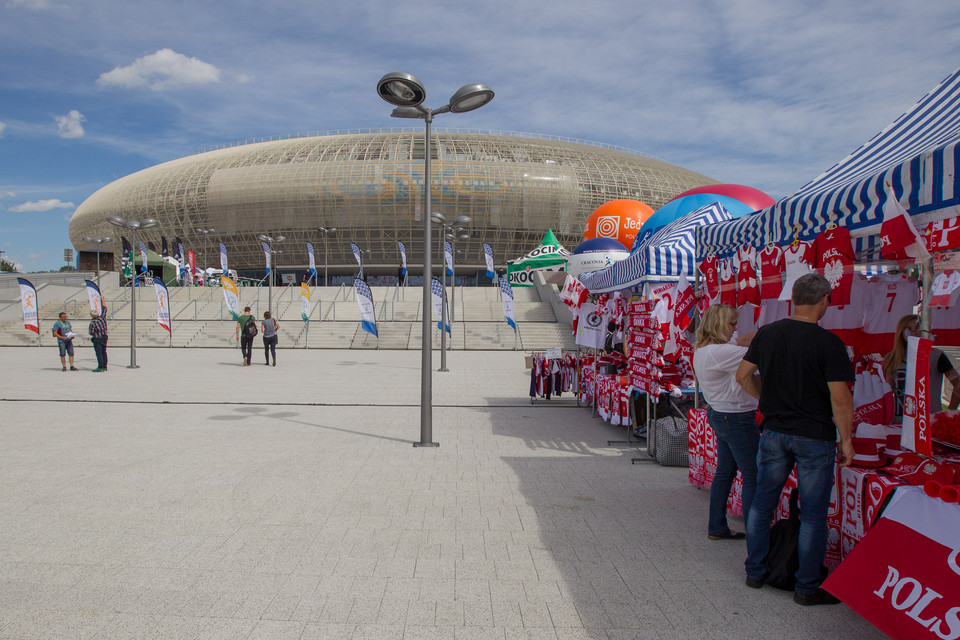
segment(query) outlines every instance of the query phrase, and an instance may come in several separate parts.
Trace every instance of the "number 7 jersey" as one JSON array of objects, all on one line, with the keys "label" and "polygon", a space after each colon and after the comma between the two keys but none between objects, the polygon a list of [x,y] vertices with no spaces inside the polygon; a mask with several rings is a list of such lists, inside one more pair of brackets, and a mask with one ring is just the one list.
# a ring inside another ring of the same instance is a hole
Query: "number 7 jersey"
[{"label": "number 7 jersey", "polygon": [[920,299],[918,283],[904,274],[884,274],[870,278],[863,333],[862,353],[877,353],[884,355],[892,349],[894,342],[896,325],[903,316],[912,314]]}]

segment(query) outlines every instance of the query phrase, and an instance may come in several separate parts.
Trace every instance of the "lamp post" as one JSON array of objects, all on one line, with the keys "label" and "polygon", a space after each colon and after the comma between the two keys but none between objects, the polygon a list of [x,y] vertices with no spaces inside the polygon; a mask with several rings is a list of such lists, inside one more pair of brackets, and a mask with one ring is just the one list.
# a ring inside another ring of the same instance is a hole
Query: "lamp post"
[{"label": "lamp post", "polygon": [[[448,371],[446,364],[446,353],[447,349],[446,334],[443,324],[447,316],[447,289],[446,285],[447,279],[443,257],[445,246],[442,242],[438,242],[438,249],[439,258],[441,265],[441,280],[444,284],[444,295],[442,296],[441,313],[441,365],[438,371],[444,372]],[[471,217],[464,215],[459,216],[448,222],[445,216],[437,212],[433,212],[430,217],[433,222],[439,225],[442,239],[453,239],[455,225],[468,223],[472,221]],[[451,255],[451,271],[454,271],[455,256]]]},{"label": "lamp post", "polygon": [[459,227],[448,234],[452,246],[451,267],[451,322],[455,322],[455,267],[457,250],[456,245],[457,240],[464,240],[469,239],[469,235],[463,227]]},{"label": "lamp post", "polygon": [[[267,274],[268,282],[268,310],[273,316],[272,301],[272,292],[275,267],[275,263],[274,266],[269,268],[269,273]],[[261,241],[267,244],[272,258],[273,250],[272,244],[275,242],[281,242],[286,238],[281,235],[275,238],[261,233],[258,237]]]},{"label": "lamp post", "polygon": [[328,273],[328,257],[327,236],[337,231],[336,227],[329,228],[319,227],[318,230],[321,234],[323,238],[324,246],[324,286],[329,286]]},{"label": "lamp post", "polygon": [[[204,241],[204,285],[206,285],[208,262],[208,245],[207,240],[210,233],[215,233],[215,229],[211,227],[212,228],[197,228],[196,231],[204,236]],[[226,273],[221,275],[227,275]]]},{"label": "lamp post", "polygon": [[97,287],[100,288],[100,244],[113,242],[111,237],[99,237],[95,238],[91,237],[83,237],[84,241],[97,245]]},{"label": "lamp post", "polygon": [[483,106],[494,98],[494,93],[487,85],[477,84],[464,85],[452,96],[448,104],[436,109],[425,108],[422,104],[425,99],[425,88],[414,75],[394,71],[383,76],[377,83],[377,91],[381,98],[396,107],[392,113],[392,117],[424,119],[425,123],[424,197],[423,233],[424,237],[424,268],[422,297],[421,386],[421,438],[413,446],[438,446],[432,439],[432,413],[431,328],[429,318],[429,310],[431,303],[431,198],[431,123],[435,115],[448,112],[459,113],[470,111]]},{"label": "lamp post", "polygon": [[[136,231],[139,229],[144,229],[154,227],[160,223],[155,219],[149,218],[142,220],[126,220],[120,217],[115,216],[107,217],[107,222],[115,226],[127,229],[131,232],[132,240],[132,253],[137,248]],[[135,337],[136,315],[136,296],[134,287],[137,280],[137,275],[135,261],[131,255],[131,262],[133,273],[130,283],[131,289],[131,325],[130,364],[127,368],[135,369],[139,368],[136,362],[136,342]]]}]

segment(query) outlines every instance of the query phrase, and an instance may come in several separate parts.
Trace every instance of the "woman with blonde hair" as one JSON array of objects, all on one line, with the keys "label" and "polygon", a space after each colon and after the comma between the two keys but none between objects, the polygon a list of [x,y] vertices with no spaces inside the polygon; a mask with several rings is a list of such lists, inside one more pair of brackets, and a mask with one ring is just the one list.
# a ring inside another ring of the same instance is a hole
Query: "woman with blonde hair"
[{"label": "woman with blonde hair", "polygon": [[718,459],[715,477],[710,490],[710,510],[708,524],[708,538],[712,540],[744,539],[745,533],[730,531],[727,521],[726,506],[731,487],[739,468],[743,480],[742,503],[745,524],[756,489],[757,465],[756,460],[760,434],[755,418],[758,401],[746,393],[736,380],[735,375],[755,332],[733,340],[739,316],[737,309],[727,305],[719,304],[708,307],[697,330],[693,366],[701,390],[708,405],[708,421],[716,435]]},{"label": "woman with blonde hair", "polygon": [[[886,380],[893,390],[894,396],[894,423],[902,422],[906,381],[907,338],[918,332],[920,316],[910,314],[902,317],[897,323],[893,349],[883,357],[882,367]],[[933,348],[930,355],[930,380],[928,402],[931,414],[942,410],[942,382],[944,376],[951,382],[952,392],[948,407],[953,410],[960,406],[960,378],[948,356],[938,349]]]}]

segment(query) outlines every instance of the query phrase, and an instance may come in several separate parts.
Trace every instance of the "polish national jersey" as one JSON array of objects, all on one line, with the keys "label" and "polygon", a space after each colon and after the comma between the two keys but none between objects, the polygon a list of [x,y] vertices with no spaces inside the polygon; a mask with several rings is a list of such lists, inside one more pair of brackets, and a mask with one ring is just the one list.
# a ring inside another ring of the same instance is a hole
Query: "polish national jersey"
[{"label": "polish national jersey", "polygon": [[850,290],[853,279],[853,266],[855,258],[849,231],[841,226],[822,232],[813,242],[814,267],[827,278],[832,287],[830,306],[841,306],[849,304],[850,298]]},{"label": "polish national jersey", "polygon": [[784,281],[779,300],[783,301],[787,301],[791,300],[793,283],[800,277],[812,271],[811,264],[812,247],[811,243],[803,242],[799,242],[796,246],[790,245],[783,249]]},{"label": "polish national jersey", "polygon": [[861,349],[865,311],[867,303],[869,284],[867,277],[862,274],[854,273],[852,279],[849,304],[829,306],[818,324],[841,338],[846,346],[853,347],[855,352],[859,353]]},{"label": "polish national jersey", "polygon": [[761,282],[760,293],[761,300],[777,299],[782,291],[782,276],[784,269],[782,249],[776,245],[771,245],[759,252],[760,282]]},{"label": "polish national jersey", "polygon": [[742,246],[734,257],[737,264],[737,306],[749,303],[759,306],[760,298],[760,291],[755,264],[757,256],[757,250],[751,246]]},{"label": "polish national jersey", "polygon": [[[937,302],[946,302],[946,304],[931,307],[931,327],[935,337],[935,345],[960,346],[960,288],[952,290],[947,300],[941,299]],[[930,304],[934,303],[933,297]]]},{"label": "polish national jersey", "polygon": [[863,334],[861,348],[863,354],[874,353],[885,355],[893,348],[896,326],[901,317],[914,313],[914,307],[920,302],[919,289],[916,281],[903,274],[883,274],[869,279],[867,299],[865,308]]},{"label": "polish national jersey", "polygon": [[932,284],[930,303],[931,306],[949,306],[953,292],[960,288],[960,271],[954,270],[948,270],[937,275]]},{"label": "polish national jersey", "polygon": [[712,255],[699,264],[699,269],[704,278],[707,297],[711,304],[718,302],[719,288],[718,259]]},{"label": "polish national jersey", "polygon": [[737,294],[736,277],[731,260],[725,260],[719,262],[718,269],[720,292],[720,303],[735,307],[737,306]]}]

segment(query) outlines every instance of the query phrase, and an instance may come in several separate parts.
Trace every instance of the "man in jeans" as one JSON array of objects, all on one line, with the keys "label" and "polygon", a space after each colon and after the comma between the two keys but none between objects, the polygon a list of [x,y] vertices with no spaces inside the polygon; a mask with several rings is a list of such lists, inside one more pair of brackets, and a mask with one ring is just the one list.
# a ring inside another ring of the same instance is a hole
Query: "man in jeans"
[{"label": "man in jeans", "polygon": [[243,359],[243,366],[251,366],[253,336],[247,336],[245,329],[248,321],[255,320],[251,314],[251,309],[249,306],[244,308],[244,313],[238,317],[236,328],[236,339],[239,341]]},{"label": "man in jeans", "polygon": [[799,568],[796,573],[794,601],[802,605],[834,604],[840,601],[820,588],[820,570],[825,553],[828,529],[827,516],[835,474],[837,432],[840,436],[841,466],[848,466],[853,460],[852,432],[853,400],[847,383],[854,381],[854,373],[842,340],[817,324],[829,306],[831,286],[828,280],[819,274],[807,274],[797,280],[792,288],[793,316],[762,327],[757,333],[737,371],[737,382],[751,395],[758,398],[763,420],[758,454],[757,489],[747,521],[746,584],[754,589],[762,587],[766,577],[765,559],[768,553],[771,521],[787,478],[796,463],[801,514],[798,548]]},{"label": "man in jeans", "polygon": [[106,309],[104,306],[102,314],[95,310],[90,311],[91,319],[88,330],[97,360],[98,366],[92,372],[103,372],[107,371],[107,354],[106,350],[108,335],[108,328],[105,317],[106,313]]}]

